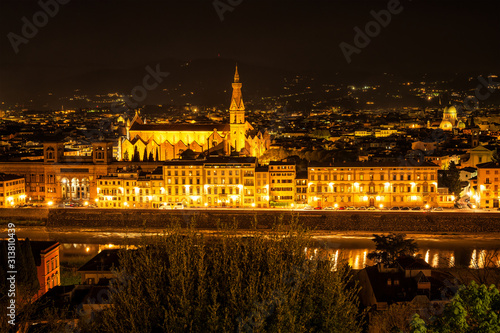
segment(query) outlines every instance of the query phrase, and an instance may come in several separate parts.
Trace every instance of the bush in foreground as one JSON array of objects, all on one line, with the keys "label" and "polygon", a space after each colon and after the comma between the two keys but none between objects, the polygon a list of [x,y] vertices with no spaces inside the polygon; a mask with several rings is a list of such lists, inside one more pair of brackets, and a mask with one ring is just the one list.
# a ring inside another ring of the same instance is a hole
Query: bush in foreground
[{"label": "bush in foreground", "polygon": [[114,306],[99,313],[92,322],[82,326],[83,331],[102,332],[361,332],[362,316],[358,311],[357,286],[347,265],[336,265],[333,271],[333,263],[325,250],[311,250],[311,239],[298,227],[290,231],[278,230],[270,235],[254,234],[243,238],[231,232],[224,232],[216,237],[208,237],[193,231],[176,231],[149,241],[149,245],[140,247],[134,251],[122,251],[120,267],[111,297]]},{"label": "bush in foreground", "polygon": [[500,332],[500,291],[494,286],[479,285],[473,281],[468,286],[462,285],[457,293],[450,303],[446,305],[442,314],[431,318],[428,324],[416,314],[410,324],[412,333],[447,333],[464,332],[462,333]]}]

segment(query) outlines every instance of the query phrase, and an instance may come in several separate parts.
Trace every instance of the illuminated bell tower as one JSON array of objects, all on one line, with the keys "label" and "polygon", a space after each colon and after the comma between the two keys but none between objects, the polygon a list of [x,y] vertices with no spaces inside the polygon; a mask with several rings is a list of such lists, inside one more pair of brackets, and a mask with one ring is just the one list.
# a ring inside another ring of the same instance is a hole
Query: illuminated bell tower
[{"label": "illuminated bell tower", "polygon": [[238,69],[236,65],[234,80],[232,84],[233,90],[231,102],[230,107],[230,114],[231,146],[238,152],[245,148],[245,109],[242,97],[241,89],[242,85],[239,78]]}]

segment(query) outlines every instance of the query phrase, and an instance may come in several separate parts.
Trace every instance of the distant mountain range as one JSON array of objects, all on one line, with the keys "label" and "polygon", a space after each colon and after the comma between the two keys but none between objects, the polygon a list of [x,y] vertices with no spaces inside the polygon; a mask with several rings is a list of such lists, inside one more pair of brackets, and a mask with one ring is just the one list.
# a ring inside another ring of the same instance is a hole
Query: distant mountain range
[{"label": "distant mountain range", "polygon": [[[229,104],[236,60],[217,58],[214,59],[198,59],[190,61],[183,61],[176,59],[166,59],[156,63],[147,64],[142,67],[105,69],[88,66],[79,68],[55,68],[39,67],[25,68],[5,67],[0,71],[3,73],[0,82],[0,100],[9,103],[22,102],[32,100],[30,108],[42,108],[43,104],[53,109],[65,103],[64,98],[76,95],[92,95],[112,93],[130,94],[133,88],[141,84],[146,73],[146,65],[154,69],[158,64],[161,71],[170,73],[156,89],[148,92],[147,97],[142,103],[147,104],[167,104],[182,105],[188,103],[198,105],[219,106]],[[364,72],[314,72],[302,73],[277,69],[245,63],[239,63],[239,72],[243,86],[244,100],[258,100],[263,97],[276,96],[291,93],[283,87],[290,84],[297,75],[301,76],[295,88],[298,92],[301,89],[320,90],[323,84],[368,85],[380,85],[387,91],[399,89],[401,82],[410,81],[420,82],[424,77],[404,77],[387,74],[376,74]],[[448,89],[470,90],[477,83],[468,79],[472,74],[453,75],[445,74],[436,74],[426,77],[426,81],[441,80]]]}]

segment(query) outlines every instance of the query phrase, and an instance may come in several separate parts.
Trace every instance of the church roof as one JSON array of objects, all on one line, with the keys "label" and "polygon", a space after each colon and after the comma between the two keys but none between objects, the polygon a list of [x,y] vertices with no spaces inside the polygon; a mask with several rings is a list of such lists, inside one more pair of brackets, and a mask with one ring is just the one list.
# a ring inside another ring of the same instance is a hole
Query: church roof
[{"label": "church roof", "polygon": [[168,124],[144,124],[134,123],[129,130],[132,131],[162,131],[166,132],[171,131],[175,132],[182,131],[196,132],[199,131],[212,131],[215,129],[222,132],[225,131],[230,131],[230,124]]}]

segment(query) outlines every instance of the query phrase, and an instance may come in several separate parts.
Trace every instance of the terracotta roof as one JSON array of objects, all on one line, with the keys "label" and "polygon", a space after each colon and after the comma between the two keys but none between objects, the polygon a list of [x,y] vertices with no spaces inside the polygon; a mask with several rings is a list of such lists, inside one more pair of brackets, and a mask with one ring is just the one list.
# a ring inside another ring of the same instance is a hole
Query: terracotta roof
[{"label": "terracotta roof", "polygon": [[478,164],[475,166],[479,169],[487,169],[500,168],[500,163],[492,162],[489,162],[485,163]]},{"label": "terracotta roof", "polygon": [[134,123],[131,127],[129,131],[187,131],[191,132],[202,131],[212,131],[215,129],[222,132],[225,131],[230,131],[230,124],[168,124],[144,124]]}]

